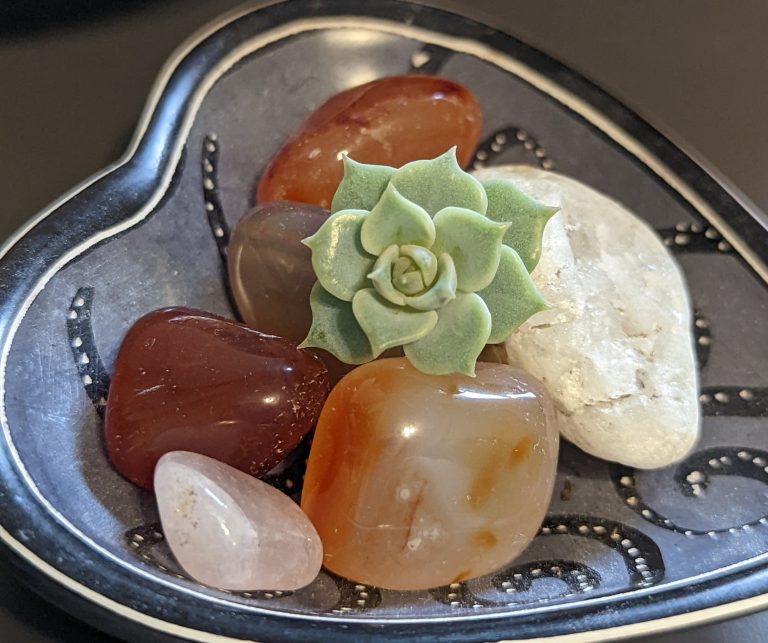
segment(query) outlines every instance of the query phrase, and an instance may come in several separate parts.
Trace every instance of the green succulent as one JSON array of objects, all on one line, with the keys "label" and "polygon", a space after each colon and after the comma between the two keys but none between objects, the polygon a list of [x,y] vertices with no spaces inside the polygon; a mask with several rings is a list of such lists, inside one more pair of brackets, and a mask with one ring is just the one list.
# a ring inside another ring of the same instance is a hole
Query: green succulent
[{"label": "green succulent", "polygon": [[502,342],[529,317],[547,306],[528,274],[538,262],[544,225],[557,209],[538,204],[505,180],[482,183],[459,167],[454,148],[434,159],[411,162],[400,168],[361,164],[344,156],[344,177],[332,201],[332,214],[316,233],[303,241],[312,250],[312,265],[318,280],[310,295],[314,323],[301,346],[325,349],[347,364],[363,364],[390,348],[403,345],[406,356],[417,369],[430,374],[464,373],[473,376],[476,361],[485,344]]}]

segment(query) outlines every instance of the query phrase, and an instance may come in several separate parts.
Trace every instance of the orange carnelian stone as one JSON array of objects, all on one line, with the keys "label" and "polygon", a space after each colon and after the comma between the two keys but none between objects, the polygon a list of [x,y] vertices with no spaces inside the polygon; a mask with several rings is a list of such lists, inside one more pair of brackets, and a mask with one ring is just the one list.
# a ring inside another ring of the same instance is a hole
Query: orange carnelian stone
[{"label": "orange carnelian stone", "polygon": [[449,80],[425,76],[397,76],[374,81],[347,90],[330,98],[304,121],[268,165],[261,178],[257,191],[257,202],[284,200],[308,203],[328,208],[344,173],[340,154],[345,153],[358,162],[398,167],[413,160],[435,158],[456,144],[458,161],[463,166],[469,162],[480,137],[482,125],[482,114],[478,101],[468,89]]},{"label": "orange carnelian stone", "polygon": [[547,510],[555,478],[559,439],[553,408],[542,385],[526,372],[501,364],[478,363],[476,379],[462,375],[432,376],[418,372],[404,358],[374,361],[350,372],[333,390],[321,413],[310,455],[301,504],[323,541],[325,566],[333,572],[357,582],[401,590],[432,588],[487,574],[510,563],[533,539]]}]

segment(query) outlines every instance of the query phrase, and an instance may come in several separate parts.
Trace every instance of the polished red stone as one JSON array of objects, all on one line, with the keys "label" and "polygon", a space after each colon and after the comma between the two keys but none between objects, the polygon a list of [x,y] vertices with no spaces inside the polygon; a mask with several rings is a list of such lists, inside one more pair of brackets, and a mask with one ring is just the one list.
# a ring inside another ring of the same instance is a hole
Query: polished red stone
[{"label": "polished red stone", "polygon": [[342,177],[341,152],[347,153],[355,161],[399,167],[413,160],[434,158],[456,144],[459,163],[463,166],[470,161],[481,134],[482,114],[478,101],[468,89],[449,80],[426,76],[398,76],[378,80],[346,90],[330,98],[304,121],[268,165],[262,176],[257,189],[257,202],[285,200],[309,203],[328,208]]},{"label": "polished red stone", "polygon": [[266,473],[285,457],[314,426],[329,388],[327,371],[320,359],[311,352],[298,349],[288,340],[263,334],[231,321],[198,311],[182,308],[169,308],[150,313],[138,320],[126,335],[116,359],[107,405],[105,423],[106,448],[110,459],[118,471],[131,481],[147,489],[152,489],[154,467],[161,455],[174,451],[190,451],[214,458],[256,476]]}]

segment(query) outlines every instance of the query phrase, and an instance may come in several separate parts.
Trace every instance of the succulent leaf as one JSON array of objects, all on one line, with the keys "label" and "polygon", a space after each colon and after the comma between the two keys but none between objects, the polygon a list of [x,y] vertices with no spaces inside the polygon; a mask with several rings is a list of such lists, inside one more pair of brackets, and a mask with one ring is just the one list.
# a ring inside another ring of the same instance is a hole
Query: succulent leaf
[{"label": "succulent leaf", "polygon": [[475,363],[487,341],[491,331],[491,314],[482,299],[476,293],[459,293],[456,298],[445,305],[437,312],[438,322],[434,329],[424,338],[404,346],[405,355],[416,368],[428,374],[441,375],[458,372],[471,376],[475,376]]},{"label": "succulent leaf", "polygon": [[489,219],[499,222],[507,222],[511,224],[504,237],[503,243],[516,251],[525,265],[528,272],[532,272],[540,259],[543,233],[547,222],[560,208],[543,205],[527,195],[510,182],[503,180],[490,180],[482,183],[488,197],[488,208],[486,214]]},{"label": "succulent leaf", "polygon": [[399,259],[399,250],[398,246],[393,244],[380,254],[374,265],[373,271],[367,275],[372,282],[376,291],[385,299],[390,302],[397,305],[405,305],[405,295],[393,286],[393,266]]},{"label": "succulent leaf", "polygon": [[368,288],[357,292],[352,303],[352,309],[357,321],[370,342],[374,357],[376,357],[389,348],[409,343],[424,337],[434,328],[438,321],[438,314],[434,311],[417,311],[407,307],[394,305],[384,299],[374,289]]},{"label": "succulent leaf", "polygon": [[444,253],[438,258],[439,271],[438,269],[439,276],[436,282],[426,291],[419,295],[406,297],[405,302],[408,306],[418,310],[436,310],[438,309],[456,297],[457,285],[457,277],[454,263],[450,255]]},{"label": "succulent leaf", "polygon": [[455,265],[458,289],[469,292],[476,292],[491,283],[498,267],[502,242],[508,224],[501,224],[491,221],[486,217],[470,210],[454,207],[447,207],[436,214],[434,219],[437,235],[432,251],[437,255],[445,253],[451,256]]},{"label": "succulent leaf", "polygon": [[431,218],[422,207],[404,198],[390,183],[363,223],[360,236],[363,248],[372,255],[378,255],[392,244],[403,245],[412,244],[430,248],[435,241],[435,227]]},{"label": "succulent leaf", "polygon": [[325,290],[336,297],[345,301],[351,301],[356,292],[367,285],[367,275],[372,269],[375,259],[364,250],[360,240],[360,230],[369,212],[362,210],[342,210],[330,216],[315,234],[303,241],[312,251],[312,265],[316,276]]},{"label": "succulent leaf", "polygon": [[310,303],[313,315],[312,325],[307,337],[298,347],[303,348],[318,348],[328,351],[344,363],[351,364],[360,364],[368,362],[374,358],[368,338],[359,325],[353,313],[351,303],[338,299],[323,289],[319,282],[316,282],[310,294]]},{"label": "succulent leaf", "polygon": [[394,173],[390,183],[407,199],[422,207],[432,216],[444,208],[450,206],[465,208],[485,215],[488,203],[486,194],[480,182],[475,178],[461,169],[456,158],[456,148],[454,147],[435,159],[414,161],[403,166]]},{"label": "succulent leaf", "polygon": [[343,178],[332,200],[331,209],[332,213],[347,209],[361,209],[370,211],[376,205],[395,171],[395,168],[379,165],[371,165],[357,162],[344,155],[343,160],[344,173]]},{"label": "succulent leaf", "polygon": [[499,266],[494,279],[488,287],[477,293],[485,302],[491,314],[493,324],[488,342],[493,344],[502,342],[524,322],[534,314],[546,309],[547,305],[531,278],[521,258],[512,248],[503,245]]}]

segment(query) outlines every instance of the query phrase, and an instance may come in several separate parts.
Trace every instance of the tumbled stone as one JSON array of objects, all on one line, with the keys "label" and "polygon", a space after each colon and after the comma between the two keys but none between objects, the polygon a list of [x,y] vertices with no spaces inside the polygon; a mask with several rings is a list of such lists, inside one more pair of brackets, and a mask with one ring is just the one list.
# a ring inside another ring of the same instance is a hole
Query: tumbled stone
[{"label": "tumbled stone", "polygon": [[205,313],[183,308],[167,308],[150,313],[138,320],[128,332],[117,355],[108,397],[105,420],[105,437],[107,452],[116,469],[131,481],[151,490],[154,466],[163,454],[180,450],[196,452],[222,461],[255,476],[264,474],[287,456],[315,424],[329,388],[327,371],[318,357],[308,351],[300,350],[290,341],[257,332],[242,325]]},{"label": "tumbled stone", "polygon": [[232,233],[228,250],[228,268],[232,293],[244,322],[258,331],[290,339],[298,344],[306,337],[311,325],[312,313],[309,302],[310,293],[316,279],[311,262],[311,250],[300,242],[313,235],[326,220],[329,213],[321,208],[299,203],[280,202],[260,205],[244,216],[235,227]]},{"label": "tumbled stone", "polygon": [[554,412],[544,389],[531,375],[507,365],[478,363],[476,379],[464,375],[430,376],[417,371],[404,358],[373,361],[352,371],[332,390],[318,422],[305,478],[302,506],[323,540],[325,566],[335,573],[355,581],[386,588],[406,590],[431,588],[487,574],[511,562],[534,537],[548,508],[558,457],[558,432],[554,422]]},{"label": "tumbled stone", "polygon": [[[241,219],[233,230],[228,250],[228,270],[232,294],[241,316],[248,326],[261,332],[286,338],[298,344],[305,339],[311,326],[312,318],[309,296],[316,279],[311,262],[311,250],[301,242],[316,232],[329,215],[328,211],[318,207],[300,203],[275,202],[259,205]],[[336,382],[355,366],[342,363],[327,351],[314,349],[328,368],[331,384]]]},{"label": "tumbled stone", "polygon": [[344,152],[358,162],[399,167],[414,160],[435,158],[453,146],[458,146],[457,157],[462,166],[469,162],[478,142],[482,126],[482,114],[478,101],[466,87],[445,79],[426,76],[397,76],[373,81],[344,91],[327,100],[302,123],[265,169],[257,188],[257,202],[286,200],[309,203],[328,208],[343,175],[341,156]]},{"label": "tumbled stone", "polygon": [[683,458],[695,444],[699,431],[698,383],[689,298],[681,270],[651,228],[623,206],[591,188],[565,176],[519,165],[476,171],[478,179],[506,178],[538,201],[562,208],[549,222],[544,233],[542,257],[532,276],[551,309],[536,315],[506,341],[511,363],[520,365],[542,381],[553,396],[563,436],[594,456],[640,468],[665,467]]},{"label": "tumbled stone", "polygon": [[217,588],[239,591],[258,590],[296,590],[312,582],[320,570],[322,559],[322,546],[316,531],[307,517],[291,499],[271,486],[223,463],[195,453],[176,451],[164,455],[159,461],[154,474],[154,485],[164,536],[181,567],[198,582]]}]

